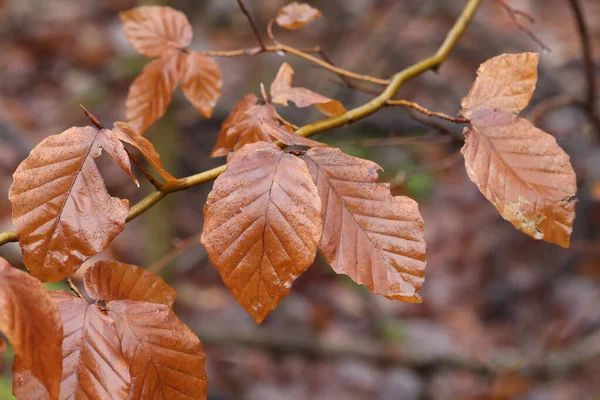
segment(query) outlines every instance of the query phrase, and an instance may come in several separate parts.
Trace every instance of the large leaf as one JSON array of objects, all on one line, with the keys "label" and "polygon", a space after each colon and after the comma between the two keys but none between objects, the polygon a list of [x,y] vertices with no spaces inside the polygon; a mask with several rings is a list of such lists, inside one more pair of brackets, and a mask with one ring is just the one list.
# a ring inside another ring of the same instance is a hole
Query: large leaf
[{"label": "large leaf", "polygon": [[218,100],[221,94],[222,80],[221,71],[218,65],[214,60],[199,53],[192,51],[186,54],[182,66],[182,77],[181,86],[185,96],[206,118],[210,118]]},{"label": "large leaf", "polygon": [[95,129],[90,127],[74,127],[60,134],[46,138],[33,149],[29,157],[22,162],[14,173],[14,181],[8,194],[13,207],[13,222],[16,226],[25,264],[34,276],[44,281],[58,281],[72,274],[88,258],[103,250],[123,229],[129,208],[128,201],[112,197],[108,193],[93,159],[99,155],[102,148],[111,149],[119,146],[107,146],[106,142],[118,141],[112,131]]},{"label": "large leaf", "polygon": [[180,78],[180,68],[179,64],[181,55],[176,51],[167,51],[158,59],[152,61],[146,65],[141,73],[135,80],[130,87],[126,101],[126,116],[128,123],[134,131],[143,134],[147,128],[164,115],[172,99],[173,92],[177,85]]},{"label": "large leaf", "polygon": [[311,265],[316,255],[317,245],[322,233],[321,206],[317,191],[303,162],[298,157],[282,152],[275,144],[259,142],[247,145],[235,152],[228,162],[228,168],[215,182],[204,209],[205,223],[201,239],[211,260],[219,271],[223,280],[241,305],[259,323],[276,307],[279,301],[289,293],[293,281]]},{"label": "large leaf", "polygon": [[59,395],[62,367],[61,345],[63,336],[62,322],[57,308],[40,281],[25,272],[12,268],[5,259],[0,258],[0,329],[11,343],[16,357],[15,368],[15,377],[28,376],[35,378],[37,384],[25,387],[25,382],[15,378],[14,389],[20,398],[35,398],[35,392],[43,394],[47,390],[50,398],[57,399]]},{"label": "large leaf", "polygon": [[330,266],[338,273],[347,275],[356,282],[365,285],[373,292],[390,298],[413,302],[420,302],[419,290],[423,282],[426,262],[423,222],[416,202],[406,197],[392,195],[388,184],[378,183],[378,165],[373,162],[349,156],[334,148],[314,148],[307,151],[304,158],[321,197],[324,228],[319,248]]},{"label": "large leaf", "polygon": [[300,28],[316,19],[320,18],[322,15],[320,11],[305,3],[292,2],[281,9],[276,17],[276,21],[279,26],[291,30],[295,30]]},{"label": "large leaf", "polygon": [[488,200],[494,204],[502,216],[518,229],[532,237],[568,247],[574,218],[576,179],[569,157],[558,145],[553,137],[532,125],[529,121],[513,115],[500,112],[493,112],[477,120],[477,125],[465,129],[466,142],[462,150],[468,175]]},{"label": "large leaf", "polygon": [[269,104],[263,105],[257,104],[258,100],[254,93],[243,96],[242,100],[235,105],[227,119],[223,123],[216,144],[211,153],[211,157],[218,157],[227,155],[232,150],[236,150],[247,144],[261,141],[272,142],[273,140],[269,134],[265,130],[262,121],[272,124],[278,124],[277,115],[275,108]]},{"label": "large leaf", "polygon": [[170,307],[172,306],[176,296],[176,291],[159,277],[152,273],[136,266],[115,261],[98,261],[86,271],[84,278],[85,287],[87,292],[92,299],[108,301],[117,300],[131,300],[165,304]]},{"label": "large leaf", "polygon": [[75,297],[64,291],[50,292],[59,309],[64,325],[64,340],[62,344],[63,364],[63,372],[60,399],[127,399],[131,381],[128,365],[124,358],[114,322],[94,304],[89,304],[86,300]]},{"label": "large leaf", "polygon": [[121,301],[112,301],[107,304],[109,316],[114,320],[125,358],[130,367],[132,379],[132,388],[129,396],[129,400],[150,399],[172,400],[177,399],[206,399],[207,380],[205,369],[205,357],[202,345],[196,335],[178,319],[169,305],[123,300]]},{"label": "large leaf", "polygon": [[152,58],[159,56],[172,47],[186,47],[190,44],[192,37],[192,28],[187,18],[184,14],[169,7],[157,6],[141,6],[119,14],[124,27],[125,33],[128,39],[138,52]]}]

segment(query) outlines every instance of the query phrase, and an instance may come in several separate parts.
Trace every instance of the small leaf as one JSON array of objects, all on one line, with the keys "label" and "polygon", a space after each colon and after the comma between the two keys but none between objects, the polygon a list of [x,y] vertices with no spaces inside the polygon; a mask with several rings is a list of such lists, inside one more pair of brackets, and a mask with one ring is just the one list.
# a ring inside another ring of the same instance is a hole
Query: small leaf
[{"label": "small leaf", "polygon": [[469,178],[475,183],[486,198],[496,206],[503,218],[510,222],[519,230],[536,239],[540,239],[568,247],[573,224],[575,203],[572,199],[577,190],[575,173],[570,163],[569,157],[558,145],[553,137],[532,125],[529,121],[513,115],[502,112],[492,112],[481,118],[477,117],[477,125],[465,129],[466,142],[462,150]]},{"label": "small leaf", "polygon": [[199,339],[190,329],[179,320],[171,308],[167,305],[126,300],[108,302],[107,306],[109,315],[115,322],[125,359],[129,365],[132,378],[132,387],[128,399],[132,400],[147,399],[206,399],[207,381],[205,369],[205,355]]},{"label": "small leaf", "polygon": [[32,376],[38,383],[27,388],[15,378],[14,386],[15,392],[23,399],[36,398],[35,392],[43,394],[47,391],[50,398],[58,399],[62,372],[62,357],[60,349],[63,338],[62,325],[60,315],[56,306],[39,280],[24,272],[11,267],[6,260],[0,258],[0,329],[9,340],[15,353],[15,377]]},{"label": "small leaf", "polygon": [[161,56],[164,52],[174,47],[186,47],[190,44],[192,37],[192,28],[187,18],[184,14],[169,7],[159,6],[141,6],[119,14],[124,27],[125,33],[130,42],[138,52],[152,58]]},{"label": "small leaf", "polygon": [[130,159],[123,145],[119,140],[115,140],[117,137],[113,131],[104,128],[97,137],[97,143],[99,147],[106,151],[116,164],[132,179],[135,184],[139,187],[139,183],[137,179],[132,173]]},{"label": "small leaf", "polygon": [[477,77],[468,94],[461,102],[463,108],[461,112],[464,117],[471,118],[474,112],[479,109],[498,110],[517,114],[527,106],[533,94],[538,77],[537,70],[539,58],[539,53],[523,53],[519,54],[504,54],[493,58],[481,64],[477,71]]},{"label": "small leaf", "polygon": [[264,130],[271,136],[279,140],[283,143],[287,145],[298,145],[312,147],[327,147],[327,144],[321,143],[299,135],[282,128],[277,124],[272,121],[269,122],[264,120],[260,120]]},{"label": "small leaf", "polygon": [[377,171],[382,169],[373,162],[350,156],[334,148],[315,148],[307,151],[304,158],[321,197],[324,226],[319,248],[330,266],[339,274],[346,274],[356,282],[365,285],[373,292],[391,299],[397,299],[410,302],[422,302],[418,292],[423,282],[426,262],[423,221],[415,201],[403,196],[392,197],[389,185],[380,183]]},{"label": "small leaf", "polygon": [[108,193],[93,158],[98,157],[106,141],[116,141],[116,136],[107,134],[107,130],[97,130],[91,127],[74,127],[60,134],[47,137],[33,149],[29,157],[22,162],[14,173],[14,181],[10,188],[9,196],[13,209],[12,214],[25,264],[34,276],[43,281],[55,282],[73,274],[85,260],[103,250],[123,230],[129,207],[129,201],[111,197]]},{"label": "small leaf", "polygon": [[164,115],[172,99],[173,92],[177,85],[180,78],[179,66],[180,60],[180,54],[175,51],[167,51],[158,59],[152,61],[146,65],[141,73],[130,86],[126,102],[126,117],[131,128],[140,134],[143,134],[147,128]]},{"label": "small leaf", "polygon": [[345,107],[340,102],[314,92],[308,89],[300,87],[292,87],[292,80],[294,72],[292,68],[289,64],[284,62],[280,68],[270,88],[270,92],[273,103],[287,106],[289,101],[294,102],[297,107],[302,108],[313,105],[324,114],[330,116],[335,116],[340,115],[346,112]]},{"label": "small leaf", "polygon": [[172,307],[174,301],[176,296],[176,291],[159,277],[152,273],[136,266],[115,261],[98,261],[86,271],[84,279],[85,288],[90,297],[94,300],[102,300],[106,301],[119,300],[126,300],[143,301],[153,303],[160,303]]},{"label": "small leaf", "polygon": [[277,115],[275,108],[269,104],[263,105],[257,104],[258,98],[253,94],[248,94],[243,97],[241,101],[236,104],[228,117],[223,123],[216,144],[211,153],[211,157],[218,157],[227,155],[232,150],[236,150],[247,144],[261,141],[268,142],[273,142],[272,138],[264,129],[261,120],[273,124],[278,124]]},{"label": "small leaf", "polygon": [[305,3],[292,2],[284,7],[280,10],[276,19],[277,24],[282,27],[291,30],[296,30],[322,16],[321,12],[318,10]]},{"label": "small leaf", "polygon": [[234,153],[227,163],[228,168],[216,181],[204,208],[205,222],[201,240],[211,260],[219,271],[223,280],[237,300],[258,324],[275,308],[280,300],[289,294],[292,282],[311,265],[316,255],[317,245],[322,233],[321,206],[317,191],[303,162],[298,157],[282,152],[275,144],[260,142],[246,145]]},{"label": "small leaf", "polygon": [[222,80],[221,71],[218,65],[214,60],[199,53],[193,51],[184,56],[181,86],[185,96],[206,118],[210,118],[218,100],[221,94]]},{"label": "small leaf", "polygon": [[133,146],[140,151],[143,156],[162,177],[167,181],[177,180],[172,175],[165,171],[160,157],[152,143],[132,129],[124,122],[115,122],[113,130],[119,140]]}]

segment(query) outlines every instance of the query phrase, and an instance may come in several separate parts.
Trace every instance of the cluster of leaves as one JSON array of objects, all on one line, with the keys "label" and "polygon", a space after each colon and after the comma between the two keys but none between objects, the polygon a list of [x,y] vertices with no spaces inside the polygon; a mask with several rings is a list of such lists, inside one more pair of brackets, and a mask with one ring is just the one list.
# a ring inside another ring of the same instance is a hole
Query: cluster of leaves
[{"label": "cluster of leaves", "polygon": [[203,347],[196,335],[178,319],[172,309],[177,292],[156,275],[135,266],[112,261],[100,261],[86,271],[84,282],[89,300],[61,290],[48,292],[39,280],[10,266],[4,259],[0,259],[0,303],[3,311],[0,320],[0,327],[12,344],[15,354],[13,392],[19,399],[43,399],[92,398],[97,399],[206,398],[207,383]]}]

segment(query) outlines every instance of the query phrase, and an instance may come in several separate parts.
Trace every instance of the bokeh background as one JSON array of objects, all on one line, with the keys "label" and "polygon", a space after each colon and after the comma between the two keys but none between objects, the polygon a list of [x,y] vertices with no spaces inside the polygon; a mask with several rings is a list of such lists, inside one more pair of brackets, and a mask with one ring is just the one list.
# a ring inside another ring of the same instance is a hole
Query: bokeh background
[{"label": "bokeh background", "polygon": [[[570,97],[584,99],[587,91],[579,33],[568,0],[509,0],[511,5],[536,17],[532,30],[552,51],[541,54],[540,77],[532,103],[522,114],[553,135],[570,156],[578,176],[579,200],[570,250],[528,238],[504,221],[467,178],[461,155],[461,127],[397,109],[385,109],[362,121],[318,135],[317,139],[357,156],[372,159],[385,168],[381,179],[391,183],[394,194],[417,198],[426,224],[428,262],[423,304],[405,304],[376,296],[342,276],[335,275],[322,258],[293,284],[293,291],[261,325],[257,327],[226,289],[198,241],[203,222],[202,210],[211,182],[171,196],[134,221],[97,259],[115,259],[156,270],[180,292],[175,311],[205,342],[210,400],[378,399],[382,400],[453,399],[599,399],[600,391],[600,135],[577,106],[552,107]],[[89,125],[78,104],[86,105],[106,126],[124,118],[124,103],[129,85],[149,60],[136,54],[125,38],[117,12],[145,3],[131,0],[0,0],[0,231],[13,230],[7,196],[14,169],[40,140],[75,125]],[[298,47],[322,46],[334,63],[356,72],[385,77],[435,52],[464,5],[465,0],[310,0],[325,17],[296,32],[277,31],[278,39]],[[220,127],[234,104],[246,93],[258,93],[261,81],[268,85],[285,59],[296,69],[295,83],[340,100],[350,109],[369,100],[373,96],[345,87],[337,76],[291,56],[264,55],[217,59],[224,76],[223,94],[212,119],[206,120],[177,92],[167,114],[148,132],[170,172],[180,177],[219,165],[225,160],[208,158]],[[465,35],[437,73],[430,71],[406,84],[397,96],[455,116],[481,62],[498,54],[541,50],[537,44],[516,28],[504,9],[495,0],[485,0]],[[223,50],[255,46],[255,39],[235,0],[177,1],[160,2],[185,12],[194,27],[193,50]],[[148,184],[138,190],[116,166],[99,158],[110,193],[137,201],[151,190]],[[594,54],[600,57],[600,1],[581,0]],[[246,0],[260,31],[286,2],[282,0]],[[12,354],[9,350],[1,360],[0,399],[10,399]],[[279,111],[299,126],[321,118],[316,112],[291,108]],[[0,247],[0,255],[23,267],[17,244]]]}]

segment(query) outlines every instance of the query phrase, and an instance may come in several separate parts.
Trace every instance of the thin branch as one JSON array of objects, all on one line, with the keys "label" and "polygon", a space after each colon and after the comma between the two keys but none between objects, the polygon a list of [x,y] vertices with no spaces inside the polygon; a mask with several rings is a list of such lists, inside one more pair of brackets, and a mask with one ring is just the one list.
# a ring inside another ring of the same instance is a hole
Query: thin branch
[{"label": "thin branch", "polygon": [[77,296],[78,297],[82,299],[86,299],[85,298],[73,282],[70,277],[67,277],[67,281],[70,288]]},{"label": "thin branch", "polygon": [[416,103],[405,100],[388,100],[386,103],[387,106],[401,106],[410,108],[415,110],[421,113],[426,115],[443,119],[454,123],[461,124],[470,123],[470,119],[452,117],[442,113],[438,112],[431,111],[421,106]]},{"label": "thin branch", "polygon": [[506,0],[496,0],[507,12],[509,16],[513,21],[516,27],[520,30],[526,34],[535,42],[545,51],[549,52],[550,48],[545,45],[531,30],[531,29],[521,23],[519,17],[525,18],[528,22],[533,24],[535,21],[533,17],[529,14],[522,11],[514,8],[507,3]]},{"label": "thin branch", "polygon": [[[350,123],[367,117],[382,108],[398,91],[404,83],[411,79],[439,66],[449,55],[466,29],[482,1],[483,0],[469,0],[456,22],[435,54],[395,74],[383,92],[365,104],[338,116],[329,118],[304,126],[297,130],[296,134],[306,137]],[[186,189],[215,179],[227,169],[226,164],[194,175],[163,183],[162,189],[153,191],[130,209],[127,220],[130,221],[143,213],[157,203],[168,194]],[[0,233],[0,245],[12,241],[18,240],[15,232]]]},{"label": "thin branch", "polygon": [[266,51],[266,49],[261,37],[255,24],[248,10],[247,9],[243,0],[237,0],[237,2],[241,10],[246,16],[250,24],[256,38],[259,43],[262,50],[262,51]]},{"label": "thin branch", "polygon": [[163,184],[157,180],[156,179],[148,170],[140,160],[132,153],[129,150],[125,149],[129,157],[133,162],[142,172],[146,178],[156,189],[161,190],[163,186]]},{"label": "thin branch", "polygon": [[157,274],[168,265],[186,251],[190,248],[196,245],[200,245],[200,240],[201,232],[182,241],[177,245],[170,251],[158,260],[153,264],[146,269],[155,274]]}]

